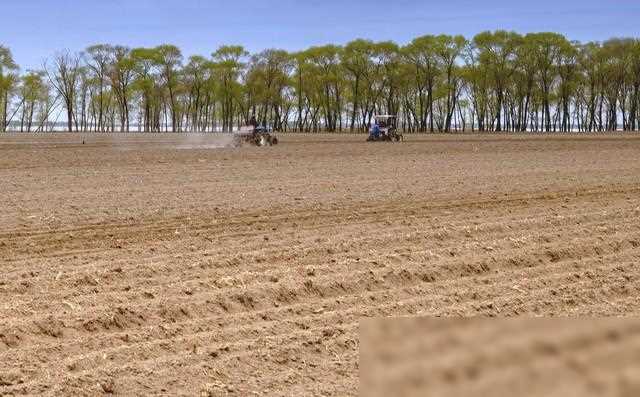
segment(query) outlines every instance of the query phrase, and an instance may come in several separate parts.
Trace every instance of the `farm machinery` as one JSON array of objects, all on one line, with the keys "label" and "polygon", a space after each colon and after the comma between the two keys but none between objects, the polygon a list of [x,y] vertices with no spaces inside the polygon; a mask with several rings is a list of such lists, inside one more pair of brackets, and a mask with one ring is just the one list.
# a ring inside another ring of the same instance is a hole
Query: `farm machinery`
[{"label": "farm machinery", "polygon": [[394,141],[398,142],[404,140],[402,133],[399,132],[397,128],[397,117],[393,115],[378,115],[374,117],[374,125],[371,127],[367,141],[371,142],[380,141],[385,141],[390,142]]},{"label": "farm machinery", "polygon": [[278,139],[272,128],[265,126],[244,126],[238,131],[234,132],[234,142],[235,146],[239,146],[244,143],[248,143],[257,146],[269,146],[278,144]]}]

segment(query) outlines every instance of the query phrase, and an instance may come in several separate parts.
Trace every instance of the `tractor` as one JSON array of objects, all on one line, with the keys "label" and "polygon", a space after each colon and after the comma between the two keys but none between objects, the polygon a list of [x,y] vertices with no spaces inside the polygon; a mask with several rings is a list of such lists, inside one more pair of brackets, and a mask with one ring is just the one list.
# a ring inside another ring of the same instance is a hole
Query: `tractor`
[{"label": "tractor", "polygon": [[374,117],[375,123],[370,129],[367,141],[371,142],[378,141],[385,141],[390,142],[394,141],[398,142],[404,140],[402,133],[399,132],[397,128],[397,117],[393,115],[378,115]]},{"label": "tractor", "polygon": [[278,139],[272,128],[265,126],[244,126],[238,131],[234,132],[234,140],[235,146],[239,146],[243,143],[248,143],[257,146],[269,146],[278,144]]}]

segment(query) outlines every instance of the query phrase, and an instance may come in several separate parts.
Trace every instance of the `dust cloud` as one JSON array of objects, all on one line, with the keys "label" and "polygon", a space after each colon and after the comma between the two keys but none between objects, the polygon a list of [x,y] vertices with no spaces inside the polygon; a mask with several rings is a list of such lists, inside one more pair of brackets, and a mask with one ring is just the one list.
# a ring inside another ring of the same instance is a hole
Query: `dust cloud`
[{"label": "dust cloud", "polygon": [[214,133],[210,134],[196,133],[179,134],[179,140],[173,148],[182,150],[201,149],[214,149],[234,147],[236,146],[234,135],[230,133]]}]

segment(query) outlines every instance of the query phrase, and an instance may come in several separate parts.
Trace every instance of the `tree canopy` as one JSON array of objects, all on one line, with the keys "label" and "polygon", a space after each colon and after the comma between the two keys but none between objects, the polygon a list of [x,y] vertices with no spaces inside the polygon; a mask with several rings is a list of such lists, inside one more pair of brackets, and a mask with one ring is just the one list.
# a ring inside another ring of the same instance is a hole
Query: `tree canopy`
[{"label": "tree canopy", "polygon": [[367,131],[375,114],[397,114],[400,128],[408,132],[493,131],[577,131],[634,130],[638,128],[640,97],[640,40],[634,38],[612,39],[602,42],[579,43],[553,32],[522,34],[499,30],[482,32],[469,40],[462,36],[427,35],[416,38],[405,45],[358,39],[341,46],[328,44],[292,53],[278,49],[268,49],[252,55],[239,45],[222,46],[207,56],[196,55],[185,58],[179,48],[168,44],[150,48],[128,48],[120,45],[100,44],[90,46],[80,53],[60,52],[44,63],[42,70],[20,72],[8,48],[0,45],[0,130],[42,131],[53,129],[56,122],[65,121],[67,129],[90,131],[230,131],[254,119],[282,131]]}]

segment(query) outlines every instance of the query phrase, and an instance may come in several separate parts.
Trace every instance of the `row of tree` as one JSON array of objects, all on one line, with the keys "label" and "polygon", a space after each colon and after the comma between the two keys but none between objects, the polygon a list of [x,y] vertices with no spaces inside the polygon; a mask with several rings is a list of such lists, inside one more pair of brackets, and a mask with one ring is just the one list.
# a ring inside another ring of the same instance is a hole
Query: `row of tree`
[{"label": "row of tree", "polygon": [[505,31],[482,32],[469,41],[461,36],[422,36],[402,47],[392,42],[352,41],[344,46],[328,45],[294,53],[271,49],[252,55],[239,46],[222,46],[209,57],[191,56],[185,61],[179,48],[168,44],[152,48],[131,48],[103,44],[92,46],[80,53],[61,52],[46,62],[41,70],[30,70],[20,74],[8,48],[0,46],[0,130],[45,131],[63,120],[70,131],[228,131],[254,118],[281,131],[367,131],[375,114],[398,114],[399,126],[409,132],[448,132],[454,130],[492,131],[575,131],[634,130],[640,125],[640,39],[613,39],[600,43],[580,44],[555,33],[535,33],[524,35]]}]

